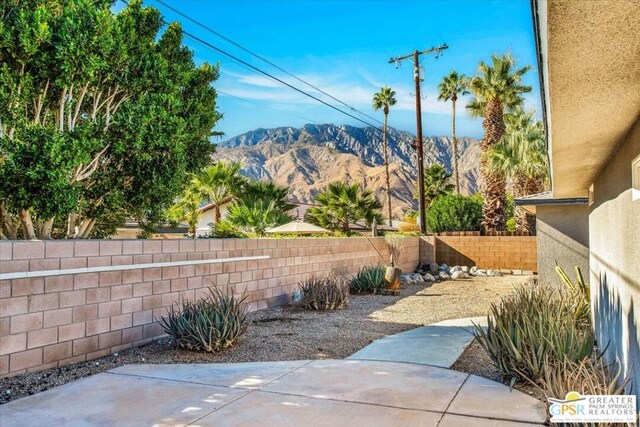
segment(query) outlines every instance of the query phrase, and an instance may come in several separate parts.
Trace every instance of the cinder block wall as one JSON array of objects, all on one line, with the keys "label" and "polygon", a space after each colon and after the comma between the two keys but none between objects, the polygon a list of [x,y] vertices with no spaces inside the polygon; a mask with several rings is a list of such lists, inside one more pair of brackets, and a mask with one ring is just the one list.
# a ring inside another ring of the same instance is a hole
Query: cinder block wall
[{"label": "cinder block wall", "polygon": [[[533,271],[537,271],[537,248],[535,236],[430,236],[431,242],[435,247],[435,258],[437,263],[445,263],[452,266],[457,265],[476,266],[486,269],[490,268]],[[421,262],[429,262],[428,257],[432,253],[424,249],[421,253]],[[422,254],[427,254],[424,258]]]},{"label": "cinder block wall", "polygon": [[[0,280],[0,377],[92,359],[147,342],[161,335],[162,331],[153,319],[165,314],[167,308],[180,299],[195,299],[210,286],[231,287],[235,293],[247,292],[250,310],[265,308],[283,301],[297,287],[297,283],[312,275],[355,273],[361,266],[379,264],[389,259],[384,238],[302,238],[295,239],[106,240],[78,241],[0,242],[0,274],[50,271],[54,273],[44,277],[15,278]],[[267,259],[118,270],[119,266],[173,262],[197,261],[268,255]],[[401,268],[406,272],[415,269],[419,259],[419,237],[406,238]],[[77,269],[104,267],[105,271],[87,273]]]}]

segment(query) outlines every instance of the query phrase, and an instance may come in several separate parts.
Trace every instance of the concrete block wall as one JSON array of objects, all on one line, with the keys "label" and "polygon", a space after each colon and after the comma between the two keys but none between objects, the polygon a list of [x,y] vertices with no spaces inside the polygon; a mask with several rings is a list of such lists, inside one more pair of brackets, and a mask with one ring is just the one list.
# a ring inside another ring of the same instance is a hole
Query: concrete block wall
[{"label": "concrete block wall", "polygon": [[[533,271],[537,271],[537,245],[535,236],[434,236],[422,239],[432,239],[421,244],[421,262],[432,262],[428,260],[432,253],[435,253],[435,260],[439,263],[445,263],[451,266],[455,265],[478,266],[486,269],[490,268]],[[434,245],[434,252],[427,251],[427,244]]]},{"label": "concrete block wall", "polygon": [[[361,266],[379,264],[389,258],[383,238],[303,238],[295,239],[112,240],[11,242],[0,240],[0,377],[97,358],[136,345],[143,344],[163,334],[154,319],[166,313],[166,309],[181,299],[195,299],[207,290],[208,286],[229,287],[236,293],[247,292],[250,310],[261,309],[282,302],[297,287],[297,283],[313,275],[355,273]],[[419,238],[406,239],[402,268],[412,272],[419,260]],[[267,257],[263,259],[241,259],[229,262],[214,262],[220,260],[246,257]]]}]

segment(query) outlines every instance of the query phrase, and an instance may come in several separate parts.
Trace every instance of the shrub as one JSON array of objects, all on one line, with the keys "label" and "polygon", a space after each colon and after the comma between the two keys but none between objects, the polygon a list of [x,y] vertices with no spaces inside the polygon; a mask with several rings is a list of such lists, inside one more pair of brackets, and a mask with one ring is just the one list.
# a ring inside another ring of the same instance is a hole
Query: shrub
[{"label": "shrub", "polygon": [[428,230],[434,233],[448,231],[475,231],[480,230],[482,219],[482,202],[480,198],[476,196],[466,196],[454,194],[456,195],[446,195],[436,198],[426,213],[426,219]]},{"label": "shrub", "polygon": [[363,293],[371,292],[375,294],[377,291],[386,287],[384,279],[385,273],[385,266],[375,266],[373,267],[362,267],[359,271],[350,281],[350,287],[351,291],[358,294]]},{"label": "shrub", "polygon": [[179,347],[191,350],[214,352],[233,345],[239,337],[245,333],[248,325],[246,309],[242,306],[245,296],[238,298],[231,294],[224,294],[220,290],[209,288],[209,294],[194,302],[188,301],[167,310],[167,315],[159,320],[160,325]]},{"label": "shrub", "polygon": [[[586,358],[579,362],[569,360],[559,363],[549,362],[542,381],[542,388],[547,398],[564,399],[567,393],[578,391],[583,395],[620,395],[625,394],[625,388],[630,378],[621,378],[622,372],[621,367],[617,364],[607,366],[601,358]],[[572,423],[571,426],[589,426],[594,425],[587,423]],[[619,424],[598,423],[597,426],[612,426]]]},{"label": "shrub", "polygon": [[347,307],[349,294],[348,287],[344,281],[333,276],[328,277],[322,278],[313,277],[299,284],[301,296],[299,304],[303,308],[311,310],[333,310]]},{"label": "shrub", "polygon": [[225,219],[221,219],[217,224],[210,224],[211,231],[207,237],[214,238],[245,238],[248,236],[239,230],[229,221]]},{"label": "shrub", "polygon": [[537,383],[544,376],[548,361],[580,361],[591,354],[593,349],[593,336],[590,328],[581,327],[576,320],[573,303],[567,294],[549,286],[528,285],[517,289],[511,294],[502,298],[500,303],[491,305],[487,330],[477,325],[474,333],[480,344],[491,358],[495,366],[502,374],[512,376],[514,380],[518,378],[525,378]]}]

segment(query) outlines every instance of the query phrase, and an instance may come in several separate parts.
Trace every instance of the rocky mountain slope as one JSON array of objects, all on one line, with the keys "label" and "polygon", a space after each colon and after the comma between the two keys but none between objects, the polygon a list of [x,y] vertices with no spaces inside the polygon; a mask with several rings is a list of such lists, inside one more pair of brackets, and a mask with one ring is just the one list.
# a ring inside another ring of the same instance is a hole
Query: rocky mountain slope
[{"label": "rocky mountain slope", "polygon": [[[288,127],[272,129],[258,129],[235,137],[218,144],[214,160],[241,161],[243,174],[254,179],[271,180],[281,185],[288,185],[293,199],[302,202],[311,202],[316,193],[330,182],[340,180],[362,183],[373,190],[381,202],[386,203],[382,132],[372,127],[359,128],[345,125],[313,125],[309,124],[299,129]],[[411,147],[414,137],[409,133],[390,129],[388,138],[390,161],[392,204],[394,215],[400,218],[405,210],[417,205],[412,196],[417,174],[415,150]],[[478,140],[464,137],[458,139],[461,186],[464,193],[475,193],[478,188],[480,146]],[[435,162],[443,164],[451,171],[451,145],[449,137],[427,137],[424,142],[425,160],[427,165]]]}]

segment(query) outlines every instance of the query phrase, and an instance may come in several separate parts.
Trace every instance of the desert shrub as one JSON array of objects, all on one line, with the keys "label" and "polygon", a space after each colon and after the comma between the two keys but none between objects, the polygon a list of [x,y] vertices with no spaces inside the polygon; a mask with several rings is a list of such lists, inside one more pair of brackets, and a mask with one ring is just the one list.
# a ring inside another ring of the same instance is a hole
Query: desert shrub
[{"label": "desert shrub", "polygon": [[313,277],[299,284],[299,288],[301,296],[298,304],[303,308],[311,310],[333,310],[346,307],[348,303],[349,293],[348,287],[344,280],[332,276],[322,278]]},{"label": "desert shrub", "polygon": [[[630,377],[622,378],[622,370],[618,363],[608,365],[600,358],[589,357],[577,362],[566,359],[560,363],[548,362],[548,366],[541,381],[541,387],[547,398],[565,399],[566,393],[578,391],[583,395],[625,395],[625,389]],[[588,423],[572,423],[571,426],[590,426],[595,425]],[[598,423],[597,426],[612,426],[619,424]]]},{"label": "desert shrub", "polygon": [[419,233],[420,230],[419,225],[414,222],[413,223],[409,222],[404,222],[404,221],[399,223],[398,227],[398,231],[401,233]]},{"label": "desert shrub", "polygon": [[476,196],[466,196],[456,194],[440,196],[434,200],[426,214],[426,219],[428,230],[434,233],[448,231],[475,231],[480,230],[482,219],[482,202],[480,198]]},{"label": "desert shrub", "polygon": [[350,281],[350,287],[351,291],[358,294],[371,292],[375,294],[377,291],[386,287],[384,279],[385,273],[385,266],[375,266],[373,267],[363,267],[358,272]]},{"label": "desert shrub", "polygon": [[237,298],[232,294],[226,294],[217,289],[209,289],[209,294],[195,302],[187,301],[167,309],[167,315],[158,320],[165,333],[172,337],[175,343],[182,348],[210,352],[214,352],[233,345],[239,337],[245,333],[248,325],[247,320],[247,312],[242,304],[246,297]]},{"label": "desert shrub", "polygon": [[573,309],[576,321],[580,325],[587,327],[590,325],[591,319],[590,290],[589,284],[585,281],[580,269],[575,267],[576,280],[575,282],[571,280],[561,267],[556,265],[556,271],[562,281],[567,287],[570,297],[573,302]]},{"label": "desert shrub", "polygon": [[584,327],[576,321],[574,304],[569,295],[560,289],[538,285],[528,285],[516,289],[497,303],[491,304],[487,329],[476,326],[474,333],[480,344],[491,358],[495,366],[501,373],[514,379],[523,378],[538,383],[544,375],[549,361],[581,361],[592,353],[594,339],[590,327]]}]

